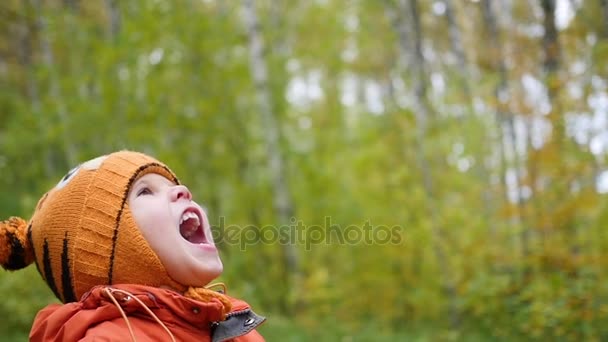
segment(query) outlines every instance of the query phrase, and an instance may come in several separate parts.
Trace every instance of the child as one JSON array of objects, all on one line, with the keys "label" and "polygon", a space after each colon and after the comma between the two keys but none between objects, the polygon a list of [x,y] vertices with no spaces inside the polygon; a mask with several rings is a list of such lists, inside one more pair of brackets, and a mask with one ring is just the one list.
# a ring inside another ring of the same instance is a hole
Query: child
[{"label": "child", "polygon": [[51,304],[37,314],[30,335],[31,341],[159,341],[264,341],[254,329],[266,319],[253,313],[246,303],[205,287],[223,271],[222,264],[213,241],[209,223],[204,211],[193,201],[190,193],[169,168],[153,158],[137,152],[121,151],[88,161],[73,169],[52,189],[40,199],[29,222],[15,217],[0,223],[0,263],[5,269],[14,270],[21,269],[34,262],[47,284],[64,304]]}]

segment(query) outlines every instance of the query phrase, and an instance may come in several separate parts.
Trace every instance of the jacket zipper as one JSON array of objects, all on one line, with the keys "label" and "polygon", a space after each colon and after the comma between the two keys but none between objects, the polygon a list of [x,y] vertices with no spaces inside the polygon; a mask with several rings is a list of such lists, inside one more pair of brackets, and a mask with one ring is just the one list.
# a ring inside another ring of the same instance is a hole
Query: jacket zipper
[{"label": "jacket zipper", "polygon": [[234,311],[236,312],[231,312],[227,314],[225,319],[227,319],[231,317],[239,315],[248,313],[251,310],[249,309],[242,309],[244,310]]}]

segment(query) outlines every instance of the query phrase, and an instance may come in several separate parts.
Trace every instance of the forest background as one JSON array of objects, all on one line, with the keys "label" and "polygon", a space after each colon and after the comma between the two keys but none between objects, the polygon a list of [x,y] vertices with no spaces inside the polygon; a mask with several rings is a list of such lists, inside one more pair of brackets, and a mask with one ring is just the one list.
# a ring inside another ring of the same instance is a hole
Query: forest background
[{"label": "forest background", "polygon": [[[245,298],[269,321],[260,329],[269,341],[518,340],[607,340],[608,316],[608,164],[608,1],[604,0],[294,0],[290,1],[136,0],[130,1],[4,0],[0,4],[0,216],[30,216],[37,199],[75,165],[98,155],[125,148],[147,152],[170,164],[208,211],[225,264],[224,280],[231,294]],[[0,335],[3,341],[24,341],[36,311],[55,300],[33,266],[17,273],[0,272]]]}]

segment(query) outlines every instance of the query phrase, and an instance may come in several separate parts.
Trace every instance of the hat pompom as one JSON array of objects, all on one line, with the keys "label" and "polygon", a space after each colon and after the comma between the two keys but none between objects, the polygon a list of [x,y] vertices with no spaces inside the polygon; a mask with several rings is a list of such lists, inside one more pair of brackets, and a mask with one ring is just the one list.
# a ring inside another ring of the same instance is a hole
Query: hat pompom
[{"label": "hat pompom", "polygon": [[28,228],[27,223],[24,219],[17,217],[12,217],[7,220],[0,222],[0,263],[4,269],[11,270],[16,270],[24,268],[34,261],[34,256],[32,246],[27,233]]}]

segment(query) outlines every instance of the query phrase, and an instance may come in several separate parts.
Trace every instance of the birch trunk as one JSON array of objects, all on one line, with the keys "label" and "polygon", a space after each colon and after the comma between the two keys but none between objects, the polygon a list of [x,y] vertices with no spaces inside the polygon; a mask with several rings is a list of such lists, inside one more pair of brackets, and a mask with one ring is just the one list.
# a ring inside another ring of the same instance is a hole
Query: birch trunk
[{"label": "birch trunk", "polygon": [[[250,56],[250,69],[254,85],[258,109],[265,132],[268,169],[272,183],[274,208],[279,226],[289,226],[293,230],[290,221],[294,214],[294,210],[288,187],[285,173],[284,162],[279,145],[280,129],[276,114],[273,110],[272,100],[270,88],[268,68],[263,55],[264,44],[259,22],[257,17],[254,0],[244,0],[243,5],[245,24],[248,36]],[[289,244],[282,244],[285,270],[285,280],[289,291],[298,291],[298,284],[299,264],[296,246]],[[284,302],[286,305],[285,310],[290,311],[289,299],[285,298]]]},{"label": "birch trunk", "polygon": [[555,0],[541,0],[544,16],[544,34],[542,44],[544,55],[543,67],[545,72],[546,84],[548,95],[552,108],[549,116],[556,134],[553,140],[559,144],[562,143],[565,137],[565,126],[563,118],[561,114],[559,103],[559,92],[561,87],[558,72],[559,73],[561,48],[558,39],[558,33],[555,22],[555,13],[556,5]]},{"label": "birch trunk", "polygon": [[40,47],[43,63],[48,70],[49,74],[49,94],[56,104],[56,108],[61,127],[62,133],[61,137],[66,160],[70,167],[75,166],[77,161],[75,148],[68,137],[69,131],[69,120],[64,101],[61,92],[56,72],[56,68],[50,41],[48,39],[46,32],[46,20],[43,13],[41,0],[31,0],[32,6],[36,14],[36,21],[39,34]]},{"label": "birch trunk", "polygon": [[108,37],[110,41],[114,41],[118,35],[120,31],[121,27],[121,14],[119,9],[117,0],[106,0],[105,2],[106,8],[108,15],[109,24],[108,29]]},{"label": "birch trunk", "polygon": [[[26,71],[26,92],[33,115],[37,117],[37,128],[41,136],[45,136],[43,132],[47,129],[44,125],[44,120],[41,119],[42,111],[40,101],[40,95],[38,82],[32,59],[33,53],[33,34],[30,29],[30,23],[27,21],[28,15],[23,16],[23,21],[20,26],[21,30],[19,40],[20,41],[18,54],[21,63]],[[45,177],[50,178],[54,175],[55,169],[53,159],[48,146],[45,144],[41,146],[42,150]],[[27,3],[22,3],[27,14],[29,11]]]},{"label": "birch trunk", "polygon": [[[125,89],[124,81],[119,76],[123,69],[129,69],[123,60],[116,60],[113,64],[106,66],[109,70],[110,77],[118,90],[116,100],[112,101],[103,98],[105,94],[101,89],[94,95],[101,104],[104,102],[109,103],[110,110],[116,122],[115,128],[118,134],[116,138],[118,147],[128,146],[128,142],[122,138],[128,136],[126,128],[128,124],[125,112],[127,111],[128,101],[126,100],[128,92]],[[118,38],[121,30],[122,18],[118,0],[105,0],[105,7],[108,14],[108,20],[106,32],[107,40],[111,46],[118,47]],[[104,88],[101,82],[94,87],[100,89]]]},{"label": "birch trunk", "polygon": [[[490,184],[489,172],[484,161],[491,147],[486,144],[482,144],[478,141],[472,141],[466,129],[468,127],[467,122],[470,118],[475,116],[474,100],[469,80],[470,75],[469,68],[469,64],[466,56],[460,28],[457,22],[454,7],[452,0],[443,0],[446,7],[445,13],[448,24],[448,30],[451,48],[457,59],[457,70],[458,80],[467,112],[464,116],[464,119],[459,121],[461,130],[463,135],[461,139],[465,140],[465,145],[467,149],[472,149],[475,160],[472,171],[476,177]],[[490,187],[484,187],[480,195],[480,199],[483,206],[483,214],[486,221],[492,223],[491,214],[494,210],[491,205],[494,203],[493,194]],[[495,232],[494,224],[491,224],[490,231]]]},{"label": "birch trunk", "polygon": [[[526,257],[529,253],[529,229],[526,225],[525,207],[523,189],[520,182],[523,178],[523,164],[520,155],[517,150],[517,140],[513,115],[510,111],[507,103],[510,92],[508,82],[508,77],[502,43],[494,10],[492,0],[484,0],[482,4],[483,20],[489,35],[490,48],[491,52],[490,55],[494,63],[494,68],[498,73],[498,82],[494,90],[495,114],[495,119],[499,143],[500,157],[501,163],[500,170],[502,186],[504,190],[503,197],[508,205],[510,198],[508,194],[510,187],[514,187],[516,205],[517,209],[514,220],[517,224],[522,225],[522,232],[520,239],[522,254]],[[511,167],[515,175],[514,180],[514,184],[510,185],[506,183],[507,173]],[[511,156],[512,160],[508,160],[507,155]]]},{"label": "birch trunk", "polygon": [[70,8],[70,9],[75,11],[78,7],[78,0],[65,0],[63,1],[65,6]]},{"label": "birch trunk", "polygon": [[[400,49],[402,53],[413,47],[412,53],[408,55],[406,64],[411,66],[412,85],[414,89],[414,108],[416,121],[417,163],[422,175],[423,185],[426,195],[426,211],[430,219],[433,250],[442,274],[442,290],[448,300],[448,310],[450,325],[455,328],[459,323],[459,316],[456,306],[456,295],[454,282],[446,251],[443,246],[445,240],[445,234],[440,226],[436,203],[434,203],[436,196],[430,158],[427,152],[426,143],[430,123],[437,118],[427,99],[427,69],[422,50],[422,33],[419,9],[417,0],[399,0],[399,14],[397,18]],[[410,46],[408,34],[410,32],[412,44]]]},{"label": "birch trunk", "polygon": [[602,37],[607,38],[608,38],[608,0],[600,0],[600,5],[602,10],[603,20],[603,30]]},{"label": "birch trunk", "polygon": [[443,0],[447,10],[445,12],[448,25],[448,31],[450,43],[452,50],[456,56],[457,60],[458,72],[465,99],[472,113],[473,106],[472,105],[472,97],[469,82],[468,83],[469,69],[467,59],[465,54],[460,30],[456,21],[454,8],[452,0]]},{"label": "birch trunk", "polygon": [[559,72],[561,50],[558,38],[558,33],[555,22],[555,14],[556,4],[555,0],[542,0],[541,3],[544,15],[543,23],[544,33],[542,40],[543,60],[543,67],[548,99],[550,104],[550,111],[546,117],[550,122],[552,127],[551,138],[542,149],[545,155],[553,156],[555,162],[547,165],[541,161],[539,165],[540,176],[549,181],[551,188],[542,190],[551,196],[538,204],[542,204],[542,213],[550,218],[542,228],[544,242],[548,235],[561,226],[569,224],[562,217],[559,221],[555,220],[555,213],[564,202],[569,200],[569,173],[566,166],[562,161],[565,153],[567,153],[566,144],[565,120],[562,114],[560,99],[561,83]]}]

